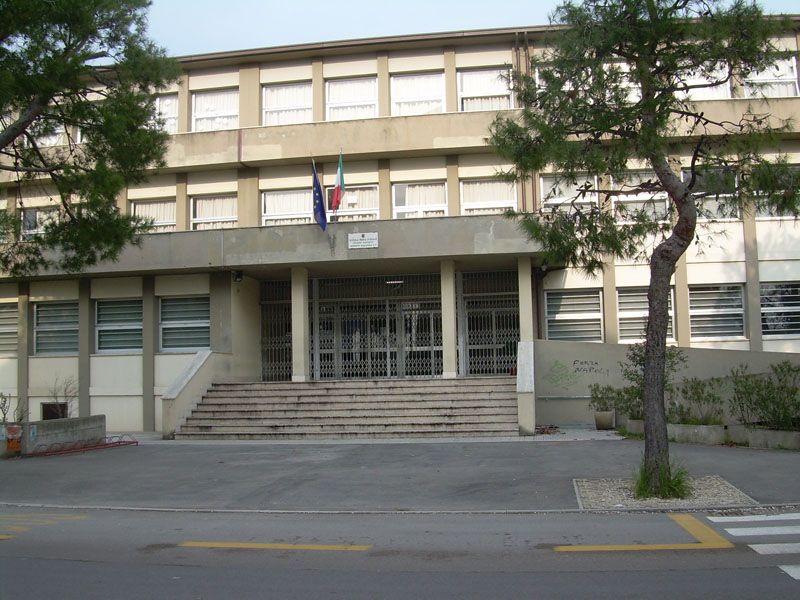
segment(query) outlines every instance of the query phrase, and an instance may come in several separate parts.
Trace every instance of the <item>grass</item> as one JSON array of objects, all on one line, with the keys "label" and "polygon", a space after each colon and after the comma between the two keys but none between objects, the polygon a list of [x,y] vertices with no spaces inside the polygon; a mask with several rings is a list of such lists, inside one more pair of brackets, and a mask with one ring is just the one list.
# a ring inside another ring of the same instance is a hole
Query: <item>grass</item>
[{"label": "grass", "polygon": [[669,469],[663,468],[659,470],[654,483],[644,467],[644,460],[640,465],[634,481],[634,496],[638,499],[646,498],[655,496],[663,499],[672,498],[687,498],[691,492],[691,488],[688,471],[682,466],[672,463]]},{"label": "grass", "polygon": [[635,433],[628,431],[625,426],[619,426],[617,429],[617,433],[622,436],[628,439],[644,440],[644,434]]}]

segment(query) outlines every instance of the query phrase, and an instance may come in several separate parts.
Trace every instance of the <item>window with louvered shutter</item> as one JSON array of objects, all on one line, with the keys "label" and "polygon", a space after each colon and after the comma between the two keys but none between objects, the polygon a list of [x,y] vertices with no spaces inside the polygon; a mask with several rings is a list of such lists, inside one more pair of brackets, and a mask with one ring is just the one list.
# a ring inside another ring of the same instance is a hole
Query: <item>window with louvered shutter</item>
[{"label": "window with louvered shutter", "polygon": [[78,337],[79,327],[78,302],[53,302],[51,303],[38,303],[34,305],[34,353],[39,354],[73,354],[78,352]]},{"label": "window with louvered shutter", "polygon": [[210,304],[208,295],[196,297],[165,297],[160,299],[160,349],[165,350],[175,351],[182,350],[196,350],[210,347]]},{"label": "window with louvered shutter", "polygon": [[[641,341],[645,339],[648,314],[647,288],[621,288],[617,290],[619,335],[621,341]],[[674,340],[673,290],[670,290],[668,305],[668,317],[667,336],[669,340]]]},{"label": "window with louvered shutter", "polygon": [[743,288],[740,284],[726,286],[698,286],[689,288],[689,306],[691,333],[692,338],[711,338],[744,337],[744,315]]},{"label": "window with louvered shutter", "polygon": [[800,283],[796,282],[789,283],[761,283],[760,290],[761,322],[763,335],[771,337],[784,336],[795,336],[800,335]]},{"label": "window with louvered shutter", "polygon": [[573,291],[549,291],[545,292],[547,339],[567,341],[603,341],[602,316],[602,306],[600,290],[589,290]]},{"label": "window with louvered shutter", "polygon": [[5,302],[0,304],[0,354],[12,354],[17,352],[18,334],[18,306],[16,302]]},{"label": "window with louvered shutter", "polygon": [[106,352],[142,349],[142,327],[143,311],[141,299],[115,300],[98,300],[96,304],[95,317],[96,347],[98,352]]}]

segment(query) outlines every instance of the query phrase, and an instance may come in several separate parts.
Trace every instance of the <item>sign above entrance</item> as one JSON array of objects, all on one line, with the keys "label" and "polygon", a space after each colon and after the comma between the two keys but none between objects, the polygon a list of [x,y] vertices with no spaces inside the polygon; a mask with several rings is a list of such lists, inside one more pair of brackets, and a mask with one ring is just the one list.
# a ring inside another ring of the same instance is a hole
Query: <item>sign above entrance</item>
[{"label": "sign above entrance", "polygon": [[358,249],[379,248],[379,236],[377,232],[371,232],[367,233],[348,233],[348,249]]}]

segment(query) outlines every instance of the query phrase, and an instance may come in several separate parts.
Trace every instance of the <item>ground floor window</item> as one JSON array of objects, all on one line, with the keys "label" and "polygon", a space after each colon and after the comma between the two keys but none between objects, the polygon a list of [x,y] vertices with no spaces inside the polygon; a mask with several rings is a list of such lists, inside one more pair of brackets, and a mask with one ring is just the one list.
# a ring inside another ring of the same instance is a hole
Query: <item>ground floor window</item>
[{"label": "ground floor window", "polygon": [[70,354],[78,352],[79,329],[78,302],[51,302],[34,304],[34,354]]},{"label": "ground floor window", "polygon": [[570,290],[568,291],[546,291],[545,295],[547,339],[567,341],[603,341],[602,303],[600,290]]},{"label": "ground floor window", "polygon": [[142,330],[143,308],[142,299],[115,299],[113,300],[97,300],[95,307],[95,322],[96,348],[98,352],[109,351],[142,350]]},{"label": "ground floor window", "polygon": [[0,304],[0,354],[11,354],[17,352],[18,332],[17,334],[18,324],[18,306],[16,302],[5,302]]},{"label": "ground floor window", "polygon": [[800,283],[796,282],[788,283],[761,283],[760,290],[761,322],[763,335],[768,337],[787,336],[795,336],[800,335]]},{"label": "ground floor window", "polygon": [[160,349],[168,351],[193,351],[210,347],[210,304],[208,295],[194,297],[165,297],[160,299],[160,318],[159,325]]},{"label": "ground floor window", "polygon": [[[624,342],[637,342],[645,340],[649,305],[646,287],[640,288],[621,288],[617,290],[619,333],[620,340]],[[671,288],[668,303],[668,315],[667,336],[668,340],[674,340],[674,322],[673,299],[674,291]]]},{"label": "ground floor window", "polygon": [[743,285],[722,285],[718,286],[689,286],[689,310],[691,333],[692,339],[745,337],[743,289]]}]

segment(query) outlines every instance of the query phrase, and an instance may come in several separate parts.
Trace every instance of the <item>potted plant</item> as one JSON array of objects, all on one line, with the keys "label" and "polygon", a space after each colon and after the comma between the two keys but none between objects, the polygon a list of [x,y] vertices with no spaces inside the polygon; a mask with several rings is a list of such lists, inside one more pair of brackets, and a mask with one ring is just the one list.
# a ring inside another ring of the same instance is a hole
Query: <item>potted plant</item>
[{"label": "potted plant", "polygon": [[597,430],[607,430],[614,429],[615,425],[615,401],[618,393],[616,389],[611,386],[601,386],[593,383],[590,387],[590,398],[589,405],[594,411],[594,415],[595,425]]}]

